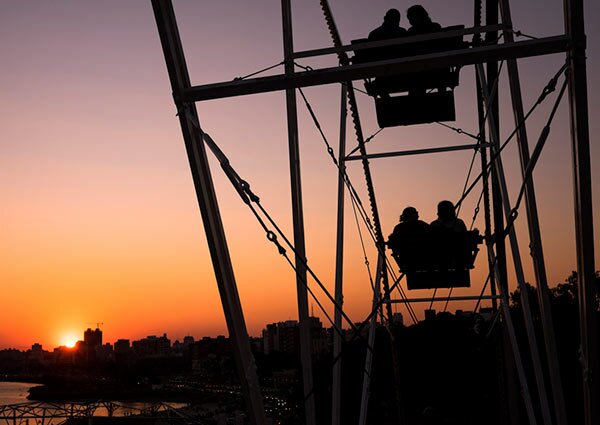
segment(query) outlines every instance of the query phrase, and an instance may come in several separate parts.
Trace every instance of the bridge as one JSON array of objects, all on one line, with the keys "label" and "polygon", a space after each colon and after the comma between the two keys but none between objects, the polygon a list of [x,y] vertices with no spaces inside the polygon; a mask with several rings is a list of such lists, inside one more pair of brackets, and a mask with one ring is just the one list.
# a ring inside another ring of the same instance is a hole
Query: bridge
[{"label": "bridge", "polygon": [[41,425],[82,424],[91,425],[95,423],[110,424],[116,423],[157,424],[201,425],[207,423],[194,417],[189,407],[177,408],[163,402],[149,403],[127,403],[101,400],[89,402],[27,402],[0,406],[0,425]]}]

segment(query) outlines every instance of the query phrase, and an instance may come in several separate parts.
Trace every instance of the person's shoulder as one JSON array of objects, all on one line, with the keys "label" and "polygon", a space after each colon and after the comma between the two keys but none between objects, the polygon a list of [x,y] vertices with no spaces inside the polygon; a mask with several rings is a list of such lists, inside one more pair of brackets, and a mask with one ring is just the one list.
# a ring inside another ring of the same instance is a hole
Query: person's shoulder
[{"label": "person's shoulder", "polygon": [[383,30],[384,29],[380,26],[371,31],[368,36],[368,39],[372,41],[377,40],[381,37]]},{"label": "person's shoulder", "polygon": [[396,224],[393,230],[393,233],[396,233],[400,231],[405,227],[404,224],[406,223],[399,223],[397,224]]}]

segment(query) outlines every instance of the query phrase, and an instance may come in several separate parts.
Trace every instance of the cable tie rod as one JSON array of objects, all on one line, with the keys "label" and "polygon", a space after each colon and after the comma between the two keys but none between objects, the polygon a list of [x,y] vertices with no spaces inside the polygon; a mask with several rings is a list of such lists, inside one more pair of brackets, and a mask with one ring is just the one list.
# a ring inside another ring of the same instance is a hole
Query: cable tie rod
[{"label": "cable tie rod", "polygon": [[498,295],[494,296],[482,296],[484,297],[476,296],[465,296],[445,297],[447,296],[434,298],[428,297],[421,298],[403,299],[392,299],[388,301],[383,301],[383,303],[401,304],[415,302],[415,303],[422,302],[427,302],[448,301],[446,300],[455,301],[482,300],[486,300],[497,299],[502,298]]},{"label": "cable tie rod", "polygon": [[[388,152],[381,153],[367,154],[366,158],[370,159],[379,158],[403,156],[436,153],[440,153],[453,151],[477,149],[482,146],[487,146],[487,144],[479,143],[475,144],[461,145],[432,148],[412,150]],[[355,155],[353,156],[349,156],[344,159],[347,161],[363,160],[363,156]]]}]

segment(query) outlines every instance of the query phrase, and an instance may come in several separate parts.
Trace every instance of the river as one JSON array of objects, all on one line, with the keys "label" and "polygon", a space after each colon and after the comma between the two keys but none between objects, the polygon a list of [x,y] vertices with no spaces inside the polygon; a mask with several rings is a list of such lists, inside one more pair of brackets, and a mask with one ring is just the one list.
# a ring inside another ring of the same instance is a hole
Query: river
[{"label": "river", "polygon": [[40,385],[33,383],[9,382],[0,382],[0,405],[12,404],[25,402],[29,401],[27,399],[28,391],[30,387]]},{"label": "river", "polygon": [[[19,403],[30,402],[27,398],[29,388],[30,388],[41,384],[33,383],[9,382],[0,382],[0,406]],[[140,410],[149,408],[153,403],[135,402],[117,402],[120,407],[118,407],[114,414],[118,416],[129,414],[138,414]],[[95,412],[95,416],[107,416],[108,414],[105,408],[101,407]],[[173,408],[180,408],[187,405],[184,403],[169,403],[167,404]]]}]

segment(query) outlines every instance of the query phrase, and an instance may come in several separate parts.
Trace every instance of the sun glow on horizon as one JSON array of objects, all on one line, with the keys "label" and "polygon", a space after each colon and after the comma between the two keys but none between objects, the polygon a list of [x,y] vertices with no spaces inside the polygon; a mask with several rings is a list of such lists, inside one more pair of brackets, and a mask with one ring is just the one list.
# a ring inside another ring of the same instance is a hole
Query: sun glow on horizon
[{"label": "sun glow on horizon", "polygon": [[74,348],[77,342],[77,340],[76,338],[68,337],[63,340],[63,345],[68,348]]}]

